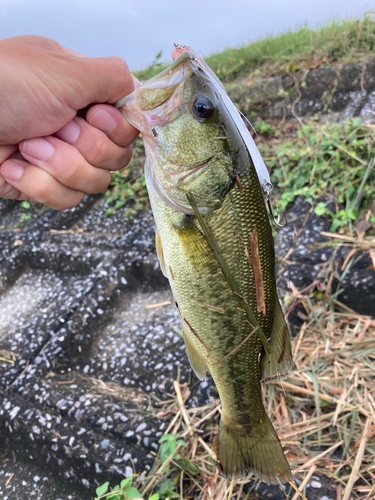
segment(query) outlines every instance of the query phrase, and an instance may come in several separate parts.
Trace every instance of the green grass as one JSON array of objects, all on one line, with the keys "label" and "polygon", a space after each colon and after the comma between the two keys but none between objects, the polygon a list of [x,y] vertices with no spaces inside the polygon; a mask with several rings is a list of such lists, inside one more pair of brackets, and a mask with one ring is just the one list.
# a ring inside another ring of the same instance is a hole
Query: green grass
[{"label": "green grass", "polygon": [[105,213],[107,216],[111,215],[119,209],[126,206],[124,215],[131,218],[138,212],[149,207],[149,203],[144,174],[144,150],[142,138],[139,135],[133,145],[133,155],[129,164],[125,169],[112,173],[112,181],[110,186],[106,193],[106,202],[108,206]]},{"label": "green grass", "polygon": [[[344,125],[334,124],[322,125],[313,121],[297,127],[296,138],[287,137],[267,122],[257,122],[254,127],[263,139],[259,144],[259,148],[267,163],[275,188],[275,192],[279,193],[281,209],[286,209],[301,194],[312,204],[317,204],[316,213],[332,218],[332,231],[341,228],[353,228],[354,221],[364,215],[375,195],[374,182],[374,171],[367,170],[369,175],[365,184],[361,184],[371,157],[375,156],[374,144],[375,136],[373,127],[365,127],[357,119]],[[289,31],[277,36],[261,39],[242,47],[229,49],[206,58],[207,62],[225,83],[240,77],[250,78],[283,72],[292,72],[337,63],[364,60],[375,55],[375,18],[373,10],[362,18],[335,22],[315,30],[305,27],[297,31]],[[147,195],[142,171],[143,145],[139,139],[135,147],[135,158],[124,172],[114,174],[112,188],[107,194],[108,214],[125,205],[129,216],[147,205]],[[145,81],[167,67],[160,63],[161,52],[150,67],[137,73],[138,78]],[[324,196],[336,200],[336,210],[332,211],[324,200]],[[370,221],[375,223],[373,214]]]},{"label": "green grass", "polygon": [[[271,36],[257,40],[241,47],[228,49],[205,58],[206,61],[223,82],[229,82],[239,77],[247,77],[252,78],[261,74],[266,75],[282,72],[292,72],[301,69],[307,69],[335,63],[344,63],[361,60],[371,56],[375,56],[375,22],[374,11],[370,11],[363,18],[333,22],[316,29],[304,27],[296,31],[288,31],[277,36]],[[160,53],[150,67],[143,71],[135,72],[136,76],[142,80],[147,80],[158,73],[167,66],[159,63]]]},{"label": "green grass", "polygon": [[[285,136],[267,122],[258,122],[254,125],[260,136],[258,147],[270,171],[279,210],[286,210],[300,194],[315,207],[316,214],[328,217],[332,222],[331,230],[335,231],[339,228],[352,231],[356,224],[368,211],[375,196],[375,167],[369,163],[375,159],[375,127],[364,125],[358,117],[341,125],[336,123],[328,123],[324,125],[312,120],[300,126],[296,124],[295,137]],[[134,147],[135,153],[131,163],[124,171],[114,173],[111,188],[107,193],[108,215],[126,205],[125,215],[132,216],[138,211],[149,206],[142,165],[144,154],[142,141],[139,137]],[[368,219],[375,227],[375,214]],[[330,206],[329,199],[335,202],[335,210]]]},{"label": "green grass", "polygon": [[[281,210],[286,210],[300,194],[315,207],[316,215],[325,215],[332,220],[331,232],[341,228],[347,228],[351,231],[358,220],[368,211],[375,196],[375,130],[373,126],[363,125],[359,116],[341,125],[336,123],[321,124],[311,121],[297,128],[296,137],[278,138],[279,133],[265,122],[257,130],[263,130],[267,138],[259,144],[260,151],[271,173],[271,179],[280,198],[278,205]],[[328,200],[335,200],[335,210],[331,208]],[[375,224],[375,216],[371,215],[370,222]],[[268,136],[274,132],[273,138]]]}]

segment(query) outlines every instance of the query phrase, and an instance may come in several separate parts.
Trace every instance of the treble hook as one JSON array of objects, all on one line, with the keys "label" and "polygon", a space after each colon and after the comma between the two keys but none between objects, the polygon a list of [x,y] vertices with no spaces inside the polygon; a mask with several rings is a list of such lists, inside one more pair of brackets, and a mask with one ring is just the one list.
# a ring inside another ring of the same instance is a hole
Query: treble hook
[{"label": "treble hook", "polygon": [[[279,227],[281,228],[285,227],[288,221],[287,220],[286,212],[284,212],[280,214],[278,209],[276,206],[276,211],[277,217],[275,217],[275,214],[270,201],[269,196],[267,199],[267,203],[271,216],[272,221]],[[281,221],[282,218],[284,218],[284,222],[282,224]]]},{"label": "treble hook", "polygon": [[[276,209],[276,218],[270,199],[270,194],[272,190],[273,187],[271,183],[266,180],[265,180],[263,185],[263,189],[270,214],[272,222],[276,225],[281,228],[286,226],[287,222],[287,217],[285,212],[284,211],[281,215],[279,212],[277,206]],[[284,222],[282,224],[281,221],[282,218],[284,218]]]}]

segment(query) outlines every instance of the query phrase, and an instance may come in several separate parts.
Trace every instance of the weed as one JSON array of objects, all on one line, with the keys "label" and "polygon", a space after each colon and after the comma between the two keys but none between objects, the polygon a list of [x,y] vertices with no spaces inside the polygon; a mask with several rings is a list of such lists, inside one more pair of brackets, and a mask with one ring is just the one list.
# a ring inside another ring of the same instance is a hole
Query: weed
[{"label": "weed", "polygon": [[185,441],[181,439],[177,439],[180,437],[176,434],[165,434],[160,438],[159,443],[162,443],[161,448],[160,446],[161,459],[163,463],[166,462],[167,459],[171,454],[174,459],[175,457],[178,446],[186,446]]},{"label": "weed", "polygon": [[27,212],[27,211],[31,209],[31,205],[30,202],[26,201],[22,201],[20,204],[20,205],[24,211],[24,212],[20,214],[19,221],[21,222],[25,222],[31,219],[31,213]]},{"label": "weed", "polygon": [[[373,54],[375,43],[375,24],[374,11],[370,11],[361,19],[356,19],[334,22],[316,29],[312,29],[305,26],[297,31],[288,31],[277,36],[271,36],[257,40],[241,47],[228,49],[205,58],[206,62],[215,72],[222,81],[229,82],[239,77],[248,76],[250,79],[262,75],[284,72],[293,73],[299,70],[316,68],[320,66],[326,66],[333,62],[338,63],[346,63],[365,59]],[[169,65],[158,62],[162,54],[159,53],[152,64],[144,70],[133,73],[141,80],[148,80],[157,74]]]},{"label": "weed", "polygon": [[258,134],[267,136],[272,135],[273,135],[277,132],[276,128],[272,126],[272,125],[265,121],[256,121],[254,124],[254,128]]},{"label": "weed", "polygon": [[[132,485],[133,479],[137,476],[134,475],[121,481],[120,485],[115,486],[110,492],[109,483],[108,481],[96,489],[97,498],[96,496],[94,500],[99,500],[103,499],[110,500],[119,500],[136,499],[140,499],[141,495],[137,489]],[[148,500],[159,500],[160,496],[157,494],[153,494]]]},{"label": "weed", "polygon": [[146,69],[135,72],[134,73],[134,74],[139,80],[144,81],[151,79],[153,77],[158,74],[168,66],[168,64],[162,63],[160,61],[161,55],[162,57],[162,52],[159,52],[155,57],[155,58],[151,65],[146,68]]},{"label": "weed", "polygon": [[143,142],[140,135],[133,144],[133,156],[128,166],[121,171],[113,172],[112,177],[112,181],[110,187],[106,192],[106,203],[109,205],[105,213],[107,215],[111,215],[118,209],[127,205],[125,212],[125,216],[132,218],[139,211],[146,208],[149,204],[147,191],[143,169]]},{"label": "weed", "polygon": [[[263,143],[260,148],[262,154],[268,158],[267,165],[271,170],[271,178],[277,192],[281,193],[280,209],[285,210],[289,204],[293,202],[297,196],[303,195],[309,203],[314,204],[320,199],[335,199],[337,209],[331,210],[329,201],[320,201],[315,208],[316,215],[326,215],[332,218],[332,231],[345,226],[351,227],[352,221],[356,220],[368,209],[375,194],[373,162],[370,161],[375,155],[375,136],[374,127],[363,125],[359,117],[342,124],[326,124],[322,126],[314,121],[306,124],[297,130],[296,139],[281,140]],[[364,178],[367,182],[363,183]]]},{"label": "weed", "polygon": [[30,209],[31,205],[30,202],[26,201],[22,201],[20,204],[21,207],[25,209]]},{"label": "weed", "polygon": [[[322,125],[315,121],[311,121],[296,129],[296,137],[290,138],[281,137],[281,132],[266,121],[255,122],[255,128],[264,139],[257,145],[271,171],[271,179],[274,185],[276,194],[280,197],[279,208],[284,211],[300,194],[311,204],[317,204],[315,211],[317,215],[324,215],[332,219],[332,231],[347,227],[352,228],[352,223],[366,211],[375,195],[375,170],[369,167],[370,159],[375,156],[375,134],[374,127],[362,124],[358,117],[351,121],[347,121],[342,125],[335,123]],[[138,211],[148,206],[148,198],[142,166],[144,157],[142,139],[138,138],[134,148],[134,156],[128,167],[123,171],[113,173],[111,189],[107,191],[106,200],[108,204],[107,215],[114,213],[120,207],[128,205],[124,214],[131,217]],[[332,204],[329,200],[335,200],[337,210],[332,210]],[[367,182],[363,184],[364,177]],[[372,217],[369,222],[374,222]]]},{"label": "weed", "polygon": [[332,62],[345,63],[364,59],[373,53],[375,42],[375,23],[374,14],[371,10],[363,18],[331,23],[316,30],[311,29],[306,26],[297,31],[289,31],[277,36],[272,36],[257,40],[247,45],[237,48],[232,48],[208,57],[206,61],[216,73],[220,79],[226,82],[232,81],[237,77],[246,75],[250,78],[263,74],[286,72],[291,73],[301,69],[308,69],[326,65]]}]

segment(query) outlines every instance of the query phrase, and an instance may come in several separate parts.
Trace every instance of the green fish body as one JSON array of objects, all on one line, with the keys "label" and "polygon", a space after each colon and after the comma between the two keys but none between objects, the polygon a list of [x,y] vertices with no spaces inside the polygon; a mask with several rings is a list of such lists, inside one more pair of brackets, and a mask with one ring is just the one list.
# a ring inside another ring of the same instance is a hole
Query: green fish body
[{"label": "green fish body", "polygon": [[[214,445],[220,471],[226,478],[241,477],[251,471],[268,483],[284,482],[291,474],[279,440],[262,404],[261,380],[271,382],[284,378],[293,366],[289,335],[278,299],[274,274],[275,259],[272,233],[259,176],[248,148],[218,87],[202,60],[192,51],[185,51],[168,69],[145,84],[118,104],[126,118],[142,132],[146,150],[146,180],[157,229],[156,244],[162,271],[169,281],[179,312],[189,360],[198,378],[204,379],[208,371],[212,375],[222,402],[222,412],[219,433]],[[199,220],[202,216],[225,263],[226,269],[238,287],[237,294],[230,287],[204,229]],[[252,322],[241,304],[241,300],[251,310]],[[270,349],[266,353],[261,334],[268,340]],[[200,217],[194,211],[189,196],[195,200]]]}]

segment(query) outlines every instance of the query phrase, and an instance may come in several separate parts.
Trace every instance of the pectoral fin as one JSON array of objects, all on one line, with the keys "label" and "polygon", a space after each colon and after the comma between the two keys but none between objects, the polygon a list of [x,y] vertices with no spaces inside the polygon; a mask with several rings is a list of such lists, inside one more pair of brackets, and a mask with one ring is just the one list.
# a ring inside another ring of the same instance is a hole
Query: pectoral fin
[{"label": "pectoral fin", "polygon": [[270,383],[285,379],[291,370],[293,365],[290,337],[287,325],[278,299],[276,298],[274,322],[270,342],[271,351],[269,355],[264,353],[261,360],[261,380]]},{"label": "pectoral fin", "polygon": [[175,225],[174,228],[182,246],[186,257],[194,267],[196,270],[205,275],[212,275],[221,271],[220,270],[217,261],[204,235],[196,226],[196,225],[187,218],[186,217],[180,226]]},{"label": "pectoral fin", "polygon": [[164,255],[160,237],[158,232],[156,229],[155,234],[155,240],[157,256],[158,258],[161,270],[164,276],[168,278],[166,271],[165,263],[164,259]]},{"label": "pectoral fin", "polygon": [[191,334],[187,325],[182,321],[182,326],[185,343],[188,356],[191,366],[194,372],[198,379],[203,380],[207,378],[206,372],[208,371],[208,367],[206,362],[196,348],[191,338]]}]

